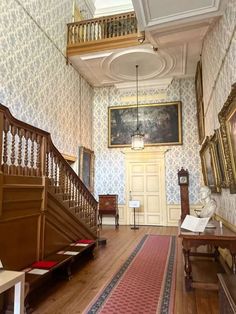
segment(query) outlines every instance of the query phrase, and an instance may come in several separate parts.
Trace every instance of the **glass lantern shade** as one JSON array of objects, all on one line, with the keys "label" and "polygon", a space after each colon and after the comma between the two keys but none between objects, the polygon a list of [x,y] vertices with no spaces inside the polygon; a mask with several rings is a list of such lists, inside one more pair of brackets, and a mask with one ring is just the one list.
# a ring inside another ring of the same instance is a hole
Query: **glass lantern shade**
[{"label": "glass lantern shade", "polygon": [[134,150],[140,150],[144,149],[144,135],[138,132],[135,132],[132,136],[132,144],[131,148]]}]

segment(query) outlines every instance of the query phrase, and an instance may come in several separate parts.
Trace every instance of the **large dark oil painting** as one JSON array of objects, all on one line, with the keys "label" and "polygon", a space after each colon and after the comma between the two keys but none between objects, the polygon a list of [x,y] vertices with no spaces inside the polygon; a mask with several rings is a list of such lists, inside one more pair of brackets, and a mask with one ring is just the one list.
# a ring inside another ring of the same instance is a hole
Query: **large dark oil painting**
[{"label": "large dark oil painting", "polygon": [[[182,127],[181,106],[181,102],[170,102],[172,103],[149,104],[143,105],[139,105],[138,110],[139,129],[144,135],[145,146],[166,145],[182,145]],[[137,128],[137,107],[134,105],[130,106],[122,106],[110,107],[108,108],[109,126],[109,130],[108,147],[125,147],[131,145],[131,136]]]}]

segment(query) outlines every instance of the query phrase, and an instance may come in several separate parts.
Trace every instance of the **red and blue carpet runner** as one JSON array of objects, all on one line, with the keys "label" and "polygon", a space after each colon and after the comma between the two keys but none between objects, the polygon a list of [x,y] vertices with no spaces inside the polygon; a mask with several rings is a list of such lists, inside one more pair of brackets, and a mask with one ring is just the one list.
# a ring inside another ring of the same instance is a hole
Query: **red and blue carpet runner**
[{"label": "red and blue carpet runner", "polygon": [[154,314],[158,313],[163,314],[173,313],[174,309],[175,284],[176,274],[176,238],[172,236],[146,235],[137,246],[133,252],[115,275],[110,282],[91,304],[86,313],[91,314],[97,313],[108,314]]}]

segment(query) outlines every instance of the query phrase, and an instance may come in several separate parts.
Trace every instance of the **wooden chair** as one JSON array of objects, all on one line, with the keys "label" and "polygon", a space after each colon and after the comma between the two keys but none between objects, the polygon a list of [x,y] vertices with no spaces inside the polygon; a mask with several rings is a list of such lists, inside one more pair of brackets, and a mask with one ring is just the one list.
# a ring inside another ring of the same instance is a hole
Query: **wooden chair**
[{"label": "wooden chair", "polygon": [[119,225],[118,200],[118,195],[114,194],[108,194],[106,195],[99,195],[99,207],[98,216],[100,225],[102,226],[102,217],[105,216],[114,216],[115,218],[115,225],[117,229]]}]

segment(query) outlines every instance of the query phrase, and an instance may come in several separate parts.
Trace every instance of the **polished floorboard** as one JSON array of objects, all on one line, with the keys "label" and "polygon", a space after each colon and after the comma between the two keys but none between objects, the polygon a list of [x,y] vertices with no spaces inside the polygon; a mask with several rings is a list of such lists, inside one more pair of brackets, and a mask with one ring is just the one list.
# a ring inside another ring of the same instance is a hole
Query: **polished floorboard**
[{"label": "polished floorboard", "polygon": [[[119,268],[133,250],[141,238],[146,234],[173,235],[177,235],[177,227],[165,227],[141,226],[139,230],[131,230],[129,226],[120,226],[117,230],[112,226],[103,226],[100,236],[107,238],[107,245],[98,247],[95,251],[95,257],[73,270],[73,278],[69,281],[60,281],[54,282],[38,292],[32,302],[33,309],[33,313],[42,314],[57,314],[63,313],[67,314],[82,313],[86,307]],[[191,314],[200,313],[215,314],[219,313],[218,304],[218,295],[217,291],[201,290],[200,289],[189,292],[185,292],[184,283],[184,276],[182,250],[180,241],[178,238],[177,277],[176,285],[175,308],[174,314]],[[214,262],[205,260],[203,263],[196,262],[193,266],[194,275],[201,277],[212,282],[217,280],[216,275],[217,270]]]}]

